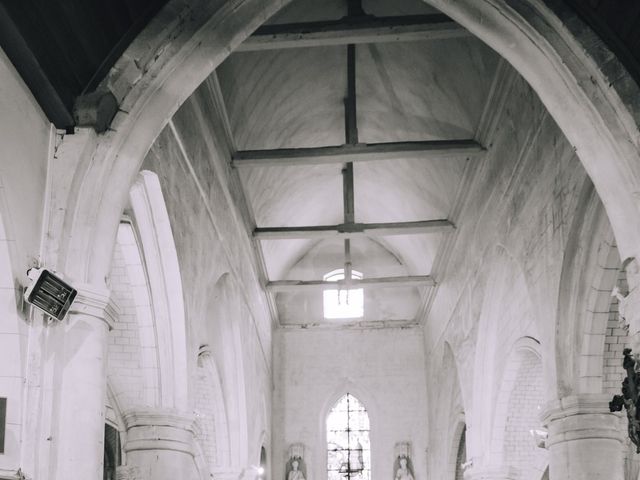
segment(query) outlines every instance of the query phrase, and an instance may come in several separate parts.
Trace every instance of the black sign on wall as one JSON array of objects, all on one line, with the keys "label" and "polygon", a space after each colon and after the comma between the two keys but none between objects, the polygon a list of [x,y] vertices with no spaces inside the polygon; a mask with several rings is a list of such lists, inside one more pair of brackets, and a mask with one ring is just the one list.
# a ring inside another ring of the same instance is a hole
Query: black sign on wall
[{"label": "black sign on wall", "polygon": [[0,398],[0,454],[4,452],[5,441],[6,413],[6,408],[7,398]]}]

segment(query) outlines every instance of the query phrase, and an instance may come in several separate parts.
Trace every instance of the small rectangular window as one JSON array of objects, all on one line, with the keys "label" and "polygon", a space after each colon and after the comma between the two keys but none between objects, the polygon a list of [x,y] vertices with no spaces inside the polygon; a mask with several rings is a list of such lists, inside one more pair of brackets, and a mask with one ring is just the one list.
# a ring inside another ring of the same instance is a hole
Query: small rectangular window
[{"label": "small rectangular window", "polygon": [[[362,287],[353,289],[328,289],[323,291],[324,318],[329,319],[339,319],[362,318],[364,311],[364,296]],[[323,280],[331,282],[338,282],[345,279],[344,269],[338,269],[324,275]],[[361,272],[352,270],[352,278],[356,280],[362,280],[363,276]]]},{"label": "small rectangular window", "polygon": [[0,397],[0,454],[4,454],[5,442],[6,418],[6,408],[7,398]]}]

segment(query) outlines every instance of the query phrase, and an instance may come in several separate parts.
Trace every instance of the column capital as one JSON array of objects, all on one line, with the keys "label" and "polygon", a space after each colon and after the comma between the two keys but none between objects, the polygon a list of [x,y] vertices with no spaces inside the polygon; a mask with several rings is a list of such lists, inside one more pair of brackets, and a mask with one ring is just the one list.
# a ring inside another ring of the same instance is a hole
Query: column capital
[{"label": "column capital", "polygon": [[583,439],[608,439],[622,442],[620,424],[621,414],[609,412],[608,406],[611,396],[607,394],[582,394],[569,396],[548,403],[540,416],[544,425],[548,428],[549,434],[546,444],[548,448],[558,443]]},{"label": "column capital", "polygon": [[123,448],[127,453],[138,450],[170,450],[185,453],[195,457],[194,446],[194,415],[174,410],[149,408],[126,411],[123,416],[127,431],[127,440]]},{"label": "column capital", "polygon": [[586,394],[572,395],[548,402],[543,408],[540,414],[540,418],[545,425],[552,421],[563,418],[575,415],[609,413],[608,405],[611,398],[611,394]]},{"label": "column capital", "polygon": [[105,287],[91,284],[74,285],[78,292],[76,297],[69,310],[69,314],[73,314],[89,316],[96,318],[105,322],[109,329],[113,329],[113,325],[119,314],[119,310],[112,298],[110,290]]}]

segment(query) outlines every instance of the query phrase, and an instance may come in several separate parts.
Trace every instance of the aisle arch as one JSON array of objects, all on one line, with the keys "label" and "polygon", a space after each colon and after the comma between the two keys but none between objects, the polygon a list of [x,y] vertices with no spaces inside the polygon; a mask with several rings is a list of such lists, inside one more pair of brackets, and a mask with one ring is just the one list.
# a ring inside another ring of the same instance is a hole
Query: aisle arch
[{"label": "aisle arch", "polygon": [[[195,89],[240,43],[268,18],[289,1],[285,0],[234,0],[223,3],[203,0],[187,4],[171,0],[128,49],[102,84],[115,87],[120,109],[107,132],[99,136],[94,154],[77,172],[77,184],[81,186],[79,194],[67,208],[64,237],[69,242],[63,250],[67,254],[60,261],[63,270],[87,281],[100,283],[107,271],[116,226],[126,198],[126,192],[152,143],[178,107]],[[488,0],[428,0],[431,4],[464,26],[508,60],[535,90],[577,152],[603,200],[623,256],[639,256],[640,221],[639,206],[634,193],[640,189],[640,138],[638,134],[639,106],[633,101],[638,95],[638,87],[627,73],[610,80],[605,71],[625,71],[609,67],[618,61],[577,17],[556,1]]]}]

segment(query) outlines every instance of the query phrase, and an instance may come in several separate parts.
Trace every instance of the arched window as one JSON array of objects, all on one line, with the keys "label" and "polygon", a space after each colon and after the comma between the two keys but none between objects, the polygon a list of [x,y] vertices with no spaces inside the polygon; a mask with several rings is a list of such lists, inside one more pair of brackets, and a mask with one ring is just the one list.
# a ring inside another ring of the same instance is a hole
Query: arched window
[{"label": "arched window", "polygon": [[118,430],[105,423],[104,444],[103,475],[103,480],[116,480],[116,468],[121,465],[120,436]]},{"label": "arched window", "polygon": [[362,403],[355,397],[347,393],[334,405],[327,418],[327,462],[328,480],[347,480],[351,479],[370,480],[370,442],[369,435],[370,427],[368,414]]},{"label": "arched window", "polygon": [[464,474],[463,466],[466,462],[466,424],[462,430],[458,444],[457,456],[456,457],[455,480],[463,480]]},{"label": "arched window", "polygon": [[[362,288],[354,289],[329,289],[323,291],[324,318],[328,319],[336,319],[359,318],[363,317],[363,311],[364,297]],[[330,282],[337,282],[344,279],[344,269],[337,269],[326,274],[323,279]],[[363,276],[361,272],[352,270],[352,279],[362,280]]]}]

